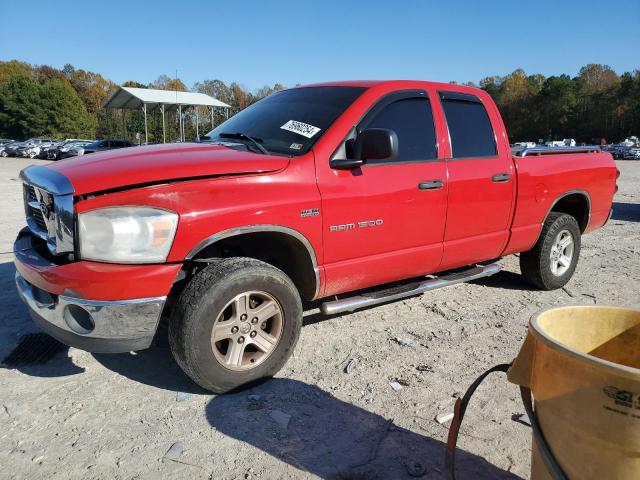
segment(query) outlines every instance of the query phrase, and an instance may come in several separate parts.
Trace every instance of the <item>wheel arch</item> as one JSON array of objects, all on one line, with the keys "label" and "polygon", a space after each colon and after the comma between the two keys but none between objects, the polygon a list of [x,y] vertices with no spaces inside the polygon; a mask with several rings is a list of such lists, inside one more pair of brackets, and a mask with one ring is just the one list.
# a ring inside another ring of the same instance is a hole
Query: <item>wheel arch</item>
[{"label": "wheel arch", "polygon": [[564,213],[573,216],[578,223],[581,233],[584,233],[590,222],[591,210],[591,200],[587,191],[583,190],[572,190],[564,192],[553,201],[546,214],[542,223],[546,221],[550,213],[555,212]]},{"label": "wheel arch", "polygon": [[311,300],[318,298],[320,290],[320,278],[315,251],[307,238],[299,232],[289,227],[265,224],[233,228],[216,233],[198,243],[186,256],[185,261],[194,261],[207,258],[222,258],[232,256],[244,256],[264,261],[280,269],[289,276],[304,299]]}]

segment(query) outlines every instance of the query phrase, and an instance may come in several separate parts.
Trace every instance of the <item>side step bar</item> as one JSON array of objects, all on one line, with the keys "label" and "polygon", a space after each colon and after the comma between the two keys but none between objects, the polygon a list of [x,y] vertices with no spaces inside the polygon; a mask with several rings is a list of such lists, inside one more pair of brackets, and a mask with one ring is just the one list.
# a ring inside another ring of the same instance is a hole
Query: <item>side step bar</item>
[{"label": "side step bar", "polygon": [[398,287],[392,287],[387,289],[361,294],[351,297],[322,303],[320,307],[321,312],[326,315],[331,315],[344,312],[351,312],[363,308],[408,297],[419,295],[429,291],[477,279],[490,276],[499,272],[502,268],[499,264],[494,263],[484,266],[477,266],[464,271],[457,272],[424,281]]}]

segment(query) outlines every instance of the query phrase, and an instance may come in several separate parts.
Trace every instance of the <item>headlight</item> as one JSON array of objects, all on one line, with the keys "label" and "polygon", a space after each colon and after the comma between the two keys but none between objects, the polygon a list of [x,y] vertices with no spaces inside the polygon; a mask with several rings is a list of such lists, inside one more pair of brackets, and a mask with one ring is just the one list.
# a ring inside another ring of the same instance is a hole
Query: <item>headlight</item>
[{"label": "headlight", "polygon": [[80,257],[85,260],[93,260],[120,263],[143,263],[164,262],[169,252],[176,232],[178,221],[178,215],[174,212],[156,208],[137,206],[123,207],[104,208],[78,214],[78,222]]}]

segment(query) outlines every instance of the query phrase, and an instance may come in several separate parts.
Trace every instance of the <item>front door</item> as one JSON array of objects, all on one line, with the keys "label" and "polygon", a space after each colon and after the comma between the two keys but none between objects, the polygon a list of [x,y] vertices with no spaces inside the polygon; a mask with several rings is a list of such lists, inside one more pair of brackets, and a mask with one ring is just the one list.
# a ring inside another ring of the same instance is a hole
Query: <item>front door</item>
[{"label": "front door", "polygon": [[334,170],[329,167],[329,158],[316,158],[318,181],[322,202],[325,282],[325,296],[429,273],[437,268],[441,260],[446,210],[446,164],[443,159],[439,159],[431,103],[425,91],[412,91],[393,92],[381,98],[356,127],[335,154],[334,158],[348,158],[349,142],[366,128],[384,128],[394,130],[398,137],[398,155],[390,160],[380,161],[372,160],[356,170]]}]

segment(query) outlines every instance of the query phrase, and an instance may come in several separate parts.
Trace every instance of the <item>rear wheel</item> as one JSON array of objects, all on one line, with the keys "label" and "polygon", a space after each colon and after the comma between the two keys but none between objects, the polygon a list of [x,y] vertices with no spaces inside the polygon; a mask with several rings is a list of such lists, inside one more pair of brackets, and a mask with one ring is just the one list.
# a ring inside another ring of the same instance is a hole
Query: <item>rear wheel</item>
[{"label": "rear wheel", "polygon": [[174,309],[169,326],[169,341],[175,359],[188,376],[205,389],[218,393],[222,393],[258,379],[274,375],[289,358],[298,339],[302,324],[302,307],[298,291],[288,276],[278,269],[266,263],[249,258],[220,259],[197,274],[182,292]]},{"label": "rear wheel", "polygon": [[563,287],[571,278],[577,265],[581,246],[581,233],[577,222],[574,217],[563,213],[551,212],[543,225],[540,237],[533,249],[520,255],[520,268],[524,277],[535,286],[544,290],[551,290]]}]

